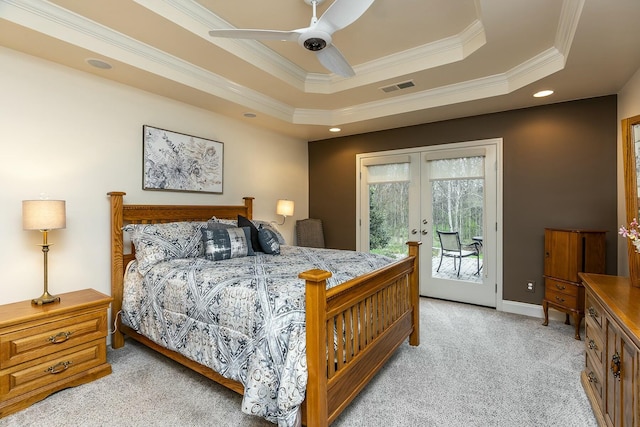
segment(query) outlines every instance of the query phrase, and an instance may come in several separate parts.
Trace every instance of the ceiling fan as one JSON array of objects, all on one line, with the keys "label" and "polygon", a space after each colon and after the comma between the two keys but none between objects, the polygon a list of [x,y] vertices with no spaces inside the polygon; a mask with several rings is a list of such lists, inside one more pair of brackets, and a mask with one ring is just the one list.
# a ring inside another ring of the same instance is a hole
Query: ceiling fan
[{"label": "ceiling fan", "polygon": [[209,31],[210,36],[215,37],[266,40],[297,41],[299,45],[315,53],[320,63],[328,70],[344,77],[351,77],[356,74],[342,54],[332,43],[332,33],[346,27],[358,19],[370,7],[374,0],[335,0],[319,19],[316,15],[316,6],[324,2],[324,0],[302,0],[313,7],[313,14],[309,27],[288,31],[249,29],[218,29]]}]

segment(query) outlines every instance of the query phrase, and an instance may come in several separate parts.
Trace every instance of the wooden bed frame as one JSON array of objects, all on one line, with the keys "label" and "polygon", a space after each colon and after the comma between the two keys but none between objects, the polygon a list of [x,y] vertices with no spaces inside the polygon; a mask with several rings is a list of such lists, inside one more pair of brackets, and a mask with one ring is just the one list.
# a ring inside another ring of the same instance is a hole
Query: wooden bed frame
[{"label": "wooden bed frame", "polygon": [[[326,281],[332,274],[321,270],[309,270],[298,275],[306,281],[306,321],[308,380],[305,402],[302,409],[303,424],[310,426],[328,426],[369,382],[399,346],[408,338],[411,346],[419,345],[419,280],[418,262],[419,242],[409,242],[409,256],[391,265],[327,290]],[[241,383],[225,378],[211,369],[157,344],[122,324],[117,315],[122,308],[124,267],[135,257],[133,247],[125,252],[122,226],[128,223],[159,223],[177,221],[206,221],[214,216],[221,219],[236,219],[238,214],[252,219],[253,197],[244,197],[244,205],[230,206],[125,205],[123,201],[124,192],[110,192],[111,232],[112,316],[116,318],[117,329],[112,338],[113,349],[122,347],[126,335],[215,381],[241,394],[244,390]],[[334,349],[333,340],[334,328],[346,338],[338,341],[338,348]]]}]

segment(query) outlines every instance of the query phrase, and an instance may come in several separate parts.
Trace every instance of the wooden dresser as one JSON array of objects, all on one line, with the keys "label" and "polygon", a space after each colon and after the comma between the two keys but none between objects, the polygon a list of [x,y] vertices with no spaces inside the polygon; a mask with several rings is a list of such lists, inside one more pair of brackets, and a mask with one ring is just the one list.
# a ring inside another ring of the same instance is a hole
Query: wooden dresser
[{"label": "wooden dresser", "polygon": [[586,310],[585,367],[581,375],[581,380],[600,426],[639,426],[640,420],[640,288],[632,287],[627,278],[615,276],[582,273],[580,275],[586,291],[585,310]]},{"label": "wooden dresser", "polygon": [[580,340],[580,327],[584,312],[584,289],[578,276],[579,272],[600,273],[605,273],[606,249],[606,231],[571,229],[560,229],[546,228],[545,234],[544,280],[545,284],[545,293],[543,301],[544,320],[543,325],[548,325],[548,312],[549,306],[566,314],[566,324],[570,324],[569,316],[574,317],[575,339]]},{"label": "wooden dresser", "polygon": [[111,367],[106,360],[107,310],[113,298],[91,289],[61,294],[61,302],[39,306],[32,305],[30,300],[0,306],[0,418],[25,408],[59,390],[91,381],[111,373]]}]

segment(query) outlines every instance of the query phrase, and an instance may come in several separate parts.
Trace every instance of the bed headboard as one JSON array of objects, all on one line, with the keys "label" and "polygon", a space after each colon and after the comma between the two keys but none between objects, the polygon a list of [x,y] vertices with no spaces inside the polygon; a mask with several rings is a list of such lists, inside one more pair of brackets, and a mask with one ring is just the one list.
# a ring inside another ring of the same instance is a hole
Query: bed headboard
[{"label": "bed headboard", "polygon": [[[125,192],[109,192],[110,200],[111,244],[111,290],[114,301],[112,307],[113,318],[121,309],[123,286],[124,268],[127,263],[135,257],[133,248],[129,248],[125,254],[124,238],[122,229],[124,225],[132,223],[163,223],[181,221],[206,221],[214,217],[221,219],[237,219],[238,214],[252,220],[253,197],[244,197],[244,205],[220,205],[216,206],[198,205],[156,205],[124,204]],[[122,334],[114,334],[113,340],[123,340]]]}]

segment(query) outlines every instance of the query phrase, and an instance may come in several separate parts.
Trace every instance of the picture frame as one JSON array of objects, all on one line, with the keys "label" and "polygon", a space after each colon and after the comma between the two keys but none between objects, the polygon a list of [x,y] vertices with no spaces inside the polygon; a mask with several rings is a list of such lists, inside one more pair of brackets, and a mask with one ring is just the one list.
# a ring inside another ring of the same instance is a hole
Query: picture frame
[{"label": "picture frame", "polygon": [[223,170],[224,144],[221,142],[185,134],[143,124],[143,190],[155,190],[189,192],[197,192],[223,194]]}]

